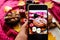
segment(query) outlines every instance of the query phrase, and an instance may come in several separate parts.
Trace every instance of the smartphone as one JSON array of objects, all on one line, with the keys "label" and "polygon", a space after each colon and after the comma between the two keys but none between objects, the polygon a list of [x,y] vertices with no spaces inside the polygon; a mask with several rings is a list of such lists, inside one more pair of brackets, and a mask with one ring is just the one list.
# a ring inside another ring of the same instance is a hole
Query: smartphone
[{"label": "smartphone", "polygon": [[29,16],[28,21],[29,32],[28,36],[29,34],[28,38],[29,36],[28,40],[47,40],[47,35],[48,37],[47,32],[48,34],[47,25],[47,20],[48,16],[47,18],[48,13],[47,6],[46,5],[34,4],[30,4],[28,7],[28,18]]},{"label": "smartphone", "polygon": [[33,1],[29,0],[27,1],[26,2],[26,11],[28,11],[28,5],[33,3],[31,2]]}]

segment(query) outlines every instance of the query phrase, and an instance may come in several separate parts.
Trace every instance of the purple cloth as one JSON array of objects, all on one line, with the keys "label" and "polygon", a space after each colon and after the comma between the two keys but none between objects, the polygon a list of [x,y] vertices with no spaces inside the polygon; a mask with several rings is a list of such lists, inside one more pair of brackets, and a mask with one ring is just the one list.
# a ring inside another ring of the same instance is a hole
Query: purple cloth
[{"label": "purple cloth", "polygon": [[[5,23],[4,23],[4,17],[7,14],[4,12],[4,8],[6,6],[14,7],[17,6],[18,3],[19,2],[14,0],[13,2],[12,0],[10,1],[10,0],[6,1],[5,3],[4,2],[5,0],[2,1],[2,0],[0,0],[0,40],[15,40],[16,35],[18,34],[16,31],[11,28],[9,28],[9,26],[5,25]],[[14,5],[12,6],[12,5]],[[4,3],[4,4],[3,3]],[[3,4],[3,5],[2,4]],[[2,5],[2,6],[1,6]]]},{"label": "purple cloth", "polygon": [[56,19],[60,24],[60,4],[53,1],[54,5],[53,4],[53,8],[49,9],[49,11]]},{"label": "purple cloth", "polygon": [[[0,0],[0,40],[15,40],[15,38],[18,33],[11,28],[9,26],[5,25],[4,20],[4,16],[7,14],[4,12],[4,8],[5,6],[9,6],[13,7],[17,6],[18,2],[19,1],[13,0],[6,0],[8,1],[4,0]],[[50,14],[53,14],[56,19],[60,22],[60,17],[59,19],[60,14],[60,10],[59,7],[60,9],[60,4],[53,2],[54,4],[53,8],[48,10],[52,13]],[[5,1],[6,1],[6,2],[5,3]],[[58,14],[58,15],[57,16],[57,14]]]}]

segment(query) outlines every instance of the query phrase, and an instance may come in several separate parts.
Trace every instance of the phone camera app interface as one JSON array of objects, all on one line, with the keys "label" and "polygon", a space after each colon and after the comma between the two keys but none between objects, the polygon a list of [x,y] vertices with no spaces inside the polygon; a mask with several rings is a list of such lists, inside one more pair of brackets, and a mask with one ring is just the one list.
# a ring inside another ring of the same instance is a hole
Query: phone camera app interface
[{"label": "phone camera app interface", "polygon": [[47,34],[47,10],[29,10],[29,34]]}]

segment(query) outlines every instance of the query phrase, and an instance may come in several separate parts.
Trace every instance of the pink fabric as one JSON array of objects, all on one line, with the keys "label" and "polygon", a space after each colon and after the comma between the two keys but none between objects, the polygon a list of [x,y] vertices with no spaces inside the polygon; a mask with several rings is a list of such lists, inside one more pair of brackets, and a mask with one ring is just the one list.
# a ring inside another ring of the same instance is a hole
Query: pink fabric
[{"label": "pink fabric", "polygon": [[56,2],[53,1],[53,0],[42,0],[40,1],[46,3],[44,2],[48,2],[52,1],[50,2],[54,3],[53,8],[47,10],[56,18],[56,19],[60,24],[60,3]]},{"label": "pink fabric", "polygon": [[[5,25],[4,25],[4,17],[7,14],[4,12],[4,8],[6,6],[14,7],[17,6],[18,3],[18,1],[13,1],[12,0],[11,1],[10,0],[5,2],[5,3],[4,3],[5,0],[2,1],[0,0],[0,5],[2,5],[2,6],[0,6],[0,40],[14,40],[17,34],[17,32],[10,28],[8,28],[8,26],[5,27]],[[4,4],[3,3],[4,3]],[[3,4],[3,5],[2,4]],[[4,27],[3,27],[4,26]]]},{"label": "pink fabric", "polygon": [[[11,6],[11,7],[14,7],[17,6],[18,3],[18,1],[15,0],[8,0],[7,2],[6,0],[0,0],[0,40],[14,40],[17,34],[17,32],[10,28],[9,28],[9,26],[4,25],[4,17],[7,14],[4,12],[4,8],[5,6]],[[59,8],[60,8],[60,6],[59,5],[57,5],[58,3],[53,5],[54,5],[52,9],[49,9],[49,12],[51,12],[51,14],[53,14],[54,16],[60,22],[60,18],[59,17],[60,16],[60,9]],[[45,2],[48,2],[49,0],[45,0]],[[58,15],[55,14],[58,14]],[[6,1],[6,2],[5,1]],[[5,2],[5,3],[4,3]],[[54,3],[54,2],[53,2]],[[3,4],[3,5],[2,5]],[[2,6],[1,5],[2,5]],[[59,16],[58,16],[59,15]]]},{"label": "pink fabric", "polygon": [[0,40],[7,40],[8,38],[6,34],[4,32],[1,25],[1,20],[0,22]]},{"label": "pink fabric", "polygon": [[60,3],[56,2],[55,2],[52,0],[40,0],[40,4],[42,1],[43,3],[48,2],[52,1],[50,2],[53,3],[54,3],[53,8],[49,8],[48,11],[54,16],[56,20],[60,23]]},{"label": "pink fabric", "polygon": [[45,2],[48,2],[53,0],[45,0]]},{"label": "pink fabric", "polygon": [[44,3],[45,2],[53,1],[51,0],[41,0],[39,1]]},{"label": "pink fabric", "polygon": [[49,9],[49,11],[56,19],[60,24],[60,4],[57,3],[53,1],[54,5],[53,4],[53,8]]}]

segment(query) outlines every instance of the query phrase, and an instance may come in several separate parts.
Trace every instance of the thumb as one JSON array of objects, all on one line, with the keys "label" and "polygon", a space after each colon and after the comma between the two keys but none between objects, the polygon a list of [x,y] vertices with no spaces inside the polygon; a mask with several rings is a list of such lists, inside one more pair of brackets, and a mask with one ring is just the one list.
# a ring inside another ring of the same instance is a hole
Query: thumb
[{"label": "thumb", "polygon": [[22,25],[21,30],[22,32],[26,32],[26,28],[28,27],[26,27],[28,24],[28,20]]}]

